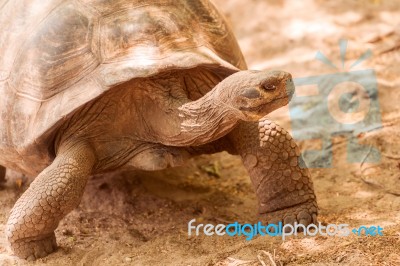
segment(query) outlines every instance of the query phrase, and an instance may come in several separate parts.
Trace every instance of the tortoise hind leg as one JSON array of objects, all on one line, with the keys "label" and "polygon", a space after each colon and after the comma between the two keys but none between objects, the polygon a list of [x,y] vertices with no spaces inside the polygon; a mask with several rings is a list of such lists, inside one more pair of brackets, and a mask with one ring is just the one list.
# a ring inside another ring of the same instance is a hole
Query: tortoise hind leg
[{"label": "tortoise hind leg", "polygon": [[60,151],[53,163],[39,174],[24,194],[19,199],[11,211],[6,230],[6,235],[13,251],[18,257],[30,260],[43,257],[57,249],[54,231],[57,227],[60,220],[79,204],[82,195],[89,176],[96,161],[94,153],[91,147],[85,143],[77,143]]},{"label": "tortoise hind leg", "polygon": [[6,168],[0,165],[0,184],[5,182],[6,170]]}]

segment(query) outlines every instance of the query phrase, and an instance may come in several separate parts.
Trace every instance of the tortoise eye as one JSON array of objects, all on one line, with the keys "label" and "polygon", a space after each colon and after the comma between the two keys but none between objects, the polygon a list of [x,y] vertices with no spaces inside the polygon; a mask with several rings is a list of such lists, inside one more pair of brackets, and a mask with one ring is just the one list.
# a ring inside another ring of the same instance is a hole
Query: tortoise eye
[{"label": "tortoise eye", "polygon": [[276,86],[272,84],[264,84],[263,87],[265,90],[275,90],[276,88]]}]

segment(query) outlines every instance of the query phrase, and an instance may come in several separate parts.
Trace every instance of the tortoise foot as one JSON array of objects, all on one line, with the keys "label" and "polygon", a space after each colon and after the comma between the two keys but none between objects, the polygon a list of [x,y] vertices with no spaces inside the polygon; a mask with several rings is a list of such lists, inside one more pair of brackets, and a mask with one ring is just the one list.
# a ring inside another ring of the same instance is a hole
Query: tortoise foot
[{"label": "tortoise foot", "polygon": [[53,252],[57,249],[56,238],[53,232],[51,235],[44,238],[38,240],[26,239],[21,239],[11,243],[10,244],[14,254],[23,259],[32,261],[44,257]]},{"label": "tortoise foot", "polygon": [[304,203],[293,206],[288,208],[282,209],[264,214],[269,224],[277,224],[281,221],[283,225],[288,224],[295,225],[295,223],[304,225],[306,227],[311,224],[317,224],[317,215],[318,209],[316,201],[312,200],[313,201],[308,201]]}]

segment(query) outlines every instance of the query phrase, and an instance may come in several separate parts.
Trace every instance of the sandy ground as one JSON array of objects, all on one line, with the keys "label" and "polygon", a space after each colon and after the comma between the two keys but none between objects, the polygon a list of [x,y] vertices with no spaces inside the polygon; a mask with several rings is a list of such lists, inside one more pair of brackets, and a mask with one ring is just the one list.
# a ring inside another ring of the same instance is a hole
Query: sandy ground
[{"label": "sandy ground", "polygon": [[[320,208],[319,220],[323,223],[347,223],[352,227],[378,225],[384,227],[384,236],[314,237],[293,237],[285,241],[271,237],[258,237],[248,242],[243,237],[187,236],[187,222],[194,218],[198,222],[217,224],[238,221],[242,223],[257,221],[256,200],[248,176],[239,159],[225,153],[193,159],[185,167],[159,172],[125,172],[93,177],[88,184],[81,205],[61,222],[56,234],[60,248],[54,253],[31,264],[38,265],[267,265],[302,265],[400,265],[400,120],[399,111],[400,93],[396,92],[400,86],[400,6],[397,1],[334,1],[228,0],[214,1],[226,15],[236,34],[251,69],[281,69],[291,72],[295,78],[349,71],[349,65],[368,49],[372,50],[372,56],[352,70],[373,69],[376,74],[381,123],[381,128],[365,132],[351,132],[362,143],[374,146],[382,155],[378,162],[368,163],[369,153],[365,155],[364,162],[349,163],[347,159],[346,138],[339,133],[332,136],[333,159],[331,168],[316,168],[311,171]],[[0,265],[31,265],[13,256],[7,247],[4,231],[8,213],[19,196],[31,181],[10,170],[6,184],[0,189]],[[269,116],[290,130],[296,121],[290,119],[288,108],[282,108]],[[321,148],[321,141],[316,139],[299,141],[303,151]],[[314,59],[318,50],[327,56],[339,69],[334,69]],[[348,39],[348,44],[344,67],[341,67],[339,39]],[[309,121],[316,120],[311,105]],[[306,87],[301,93],[310,93]],[[312,164],[314,159],[309,158],[307,163]]]}]

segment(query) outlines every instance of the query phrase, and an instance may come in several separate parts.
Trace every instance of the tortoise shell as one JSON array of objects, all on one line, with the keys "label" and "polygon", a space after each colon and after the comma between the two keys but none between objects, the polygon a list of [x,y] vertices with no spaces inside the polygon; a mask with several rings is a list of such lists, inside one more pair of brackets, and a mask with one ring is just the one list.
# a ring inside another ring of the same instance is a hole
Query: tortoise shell
[{"label": "tortoise shell", "polygon": [[133,79],[153,76],[167,71],[203,67],[229,75],[239,69],[246,69],[246,65],[234,35],[223,17],[211,3],[206,0],[187,1],[183,0],[68,0],[21,0],[17,1],[0,0],[0,96],[0,164],[33,175],[47,166],[54,157],[52,143],[53,132],[61,124],[77,109],[115,86]]}]

